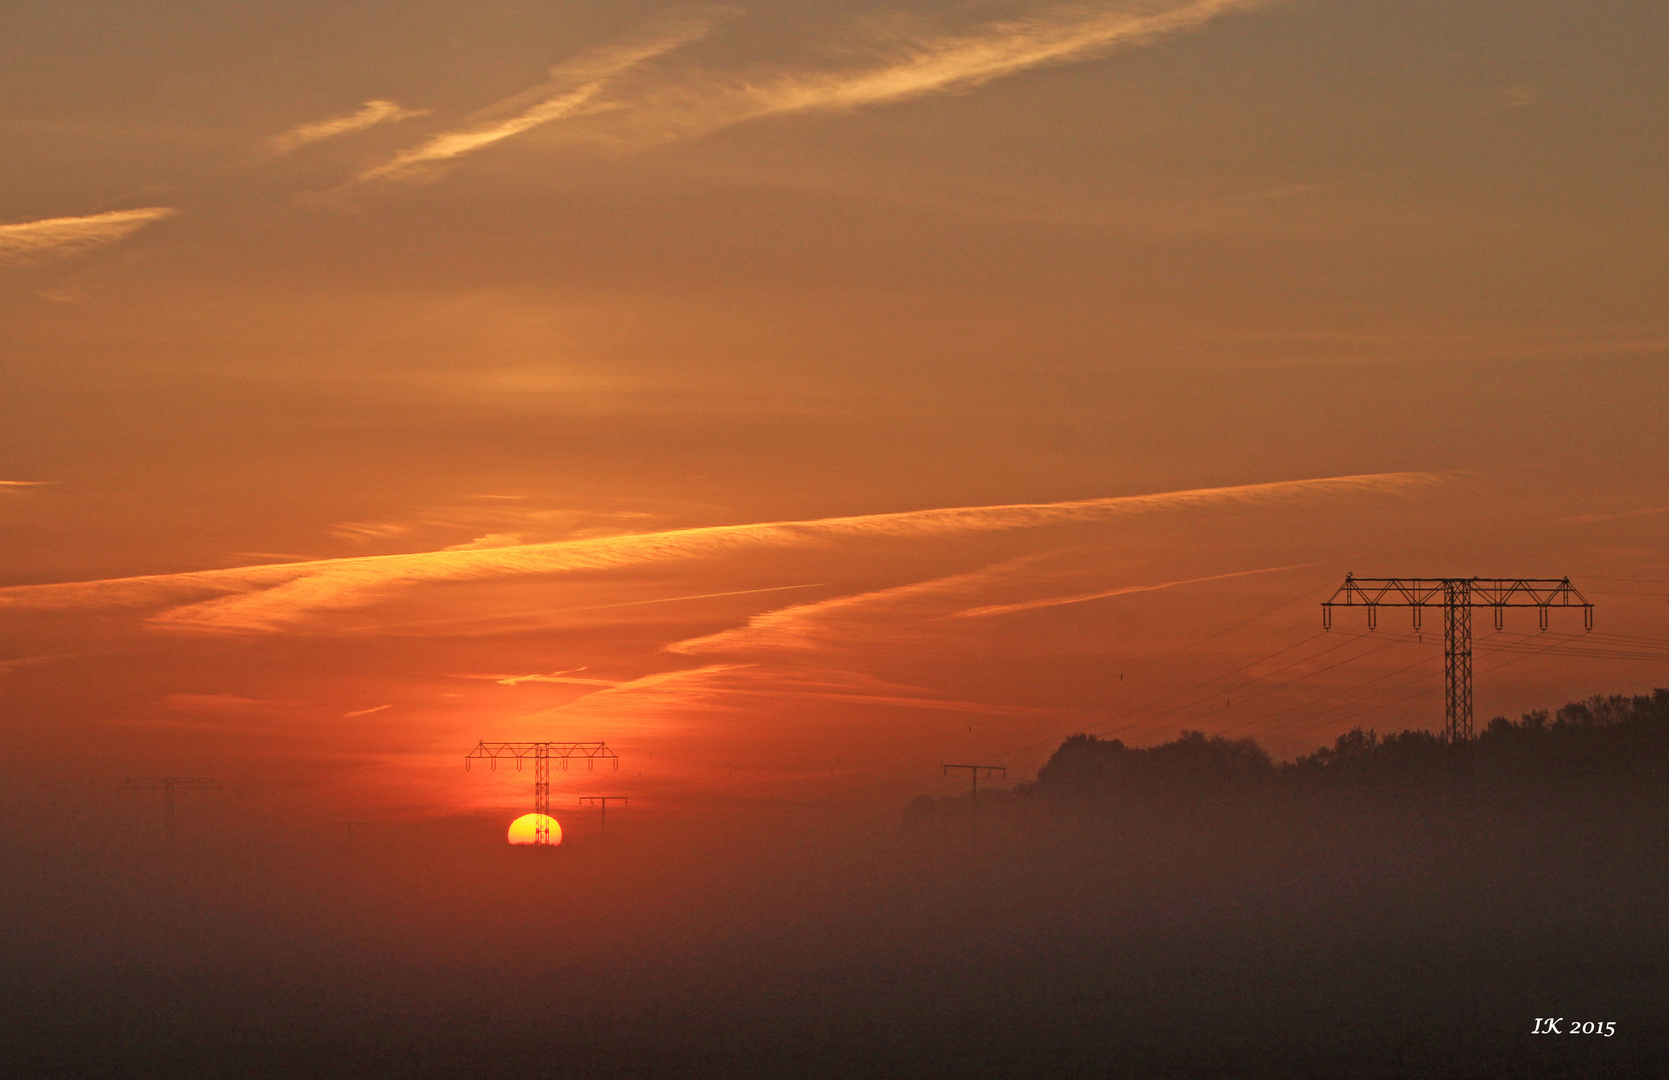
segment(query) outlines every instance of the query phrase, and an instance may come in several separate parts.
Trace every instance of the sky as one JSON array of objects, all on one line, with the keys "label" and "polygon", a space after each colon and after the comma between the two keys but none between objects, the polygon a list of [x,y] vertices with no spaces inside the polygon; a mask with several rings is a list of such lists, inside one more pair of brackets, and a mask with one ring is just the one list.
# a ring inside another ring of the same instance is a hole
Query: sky
[{"label": "sky", "polygon": [[10,797],[80,802],[131,775],[214,775],[239,805],[280,819],[420,822],[529,809],[529,775],[462,770],[477,740],[606,740],[621,767],[558,774],[554,798],[565,815],[583,794],[627,794],[634,815],[763,806],[882,806],[960,789],[942,764],[978,760],[1027,780],[1064,734],[1087,730],[1149,745],[1187,728],[1252,738],[1288,759],[1358,726],[1434,728],[1442,723],[1441,641],[1399,612],[1322,627],[1319,606],[1345,576],[1569,576],[1597,608],[1595,637],[1574,613],[1478,620],[1478,718],[1664,684],[1669,448],[1665,446],[1669,14],[1659,4],[1541,0],[1120,0],[1074,4],[814,2],[756,8],[638,3],[18,3],[0,22],[0,680]]}]

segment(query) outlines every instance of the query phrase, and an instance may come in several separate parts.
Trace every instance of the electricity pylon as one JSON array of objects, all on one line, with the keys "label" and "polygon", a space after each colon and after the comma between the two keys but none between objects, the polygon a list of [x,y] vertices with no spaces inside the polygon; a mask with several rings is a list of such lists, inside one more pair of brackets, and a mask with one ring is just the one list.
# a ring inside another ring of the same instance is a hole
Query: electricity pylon
[{"label": "electricity pylon", "polygon": [[609,801],[617,801],[623,803],[629,803],[628,797],[622,795],[585,796],[579,799],[579,804],[593,803],[600,806],[600,838],[606,838],[606,807]]},{"label": "electricity pylon", "polygon": [[130,777],[125,779],[121,785],[122,790],[162,791],[164,798],[164,831],[165,845],[172,848],[174,840],[174,816],[176,791],[219,791],[223,789],[214,778],[190,777]]},{"label": "electricity pylon", "polygon": [[1453,745],[1473,739],[1472,650],[1471,608],[1492,607],[1496,631],[1502,628],[1505,607],[1537,607],[1541,631],[1548,630],[1551,607],[1583,609],[1585,631],[1593,629],[1593,606],[1572,585],[1570,579],[1440,578],[1357,578],[1350,572],[1332,598],[1322,604],[1324,629],[1331,629],[1333,607],[1367,607],[1369,630],[1376,628],[1378,607],[1411,607],[1414,630],[1419,630],[1424,607],[1443,607],[1445,632],[1445,739]]},{"label": "electricity pylon", "polygon": [[550,829],[549,778],[551,757],[557,758],[566,772],[570,758],[583,758],[590,772],[598,759],[611,759],[617,771],[619,757],[602,742],[504,742],[488,743],[483,741],[465,756],[466,771],[470,770],[472,760],[488,760],[494,772],[500,758],[513,758],[519,772],[525,757],[533,757],[535,773],[535,846],[550,846]]},{"label": "electricity pylon", "polygon": [[978,780],[980,773],[984,772],[988,776],[993,773],[1000,773],[1006,780],[1006,767],[994,766],[959,764],[942,764],[942,775],[947,775],[951,769],[969,769],[972,781],[972,801],[977,812],[978,798]]}]

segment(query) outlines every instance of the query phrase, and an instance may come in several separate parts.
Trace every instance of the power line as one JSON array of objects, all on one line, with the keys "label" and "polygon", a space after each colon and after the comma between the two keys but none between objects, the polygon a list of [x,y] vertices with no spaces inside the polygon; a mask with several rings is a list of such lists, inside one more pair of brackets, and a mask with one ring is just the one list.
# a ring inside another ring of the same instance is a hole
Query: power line
[{"label": "power line", "polygon": [[[1330,692],[1298,708],[1303,708],[1345,694],[1349,694],[1380,681],[1391,678],[1430,662],[1430,656],[1356,684]],[[1242,731],[1249,727],[1255,727],[1251,734],[1258,735],[1280,729],[1285,723],[1263,728],[1254,726],[1284,715],[1290,718],[1290,714],[1269,713],[1262,716],[1222,730],[1219,734]],[[1351,702],[1342,702],[1308,715],[1313,716],[1348,706]],[[1375,695],[1393,691],[1405,683],[1398,686],[1375,691]]]},{"label": "power line", "polygon": [[[1344,702],[1254,731],[1252,735],[1264,735],[1290,727],[1294,723],[1325,716],[1323,721],[1298,730],[1295,734],[1301,734],[1326,725],[1346,720],[1433,692],[1437,688],[1431,687],[1392,701],[1379,704],[1341,718],[1328,715],[1360,702]],[[1564,635],[1551,640],[1539,649],[1528,651],[1502,663],[1490,665],[1483,669],[1486,673],[1498,670],[1520,660],[1547,652],[1581,635]],[[1415,679],[1374,692],[1368,699],[1416,685],[1430,676],[1421,676]],[[1379,680],[1412,668],[1426,661],[1422,660],[1414,664],[1349,688],[1355,690]],[[1500,651],[1498,646],[1489,651]]]},{"label": "power line", "polygon": [[[1265,655],[1222,674],[1138,706],[1109,718],[1108,721],[1115,721],[1138,714],[1181,697],[1199,692],[1205,688],[1224,679],[1248,670],[1260,664],[1321,638],[1323,634],[1319,633]],[[1256,681],[1261,676],[1224,688],[1220,688],[1213,693],[1229,692]],[[1188,707],[1188,702],[1158,715],[1163,716],[1182,708]],[[1305,659],[1312,659],[1316,656],[1323,655],[1332,650],[1326,649]],[[1347,642],[1333,648],[1343,647]],[[1286,666],[1276,671],[1286,670]],[[1133,723],[1130,727],[1138,726]]]},{"label": "power line", "polygon": [[[1402,642],[1402,640],[1393,638],[1363,652],[1307,673],[1300,677],[1285,680],[1263,691],[1241,700],[1255,700],[1323,673],[1362,659],[1375,654]],[[1231,706],[1225,703],[1225,706],[1213,709],[1202,715],[1210,715],[1216,712],[1220,712]],[[1276,671],[1285,670],[1303,661],[1300,661]],[[1316,655],[1325,655],[1325,652]],[[1356,635],[1360,637],[1366,635]]]},{"label": "power line", "polygon": [[[1329,715],[1362,701],[1341,703],[1261,730],[1253,734],[1263,734],[1288,728],[1294,723],[1326,716],[1321,722],[1301,728],[1291,734],[1303,734],[1321,727],[1346,721],[1434,692],[1438,687],[1428,687],[1411,694],[1349,713],[1343,716]],[[1429,675],[1421,676],[1371,694],[1366,700],[1419,684],[1427,679]],[[1531,653],[1519,656],[1484,668],[1485,673],[1496,671],[1535,654]]]}]

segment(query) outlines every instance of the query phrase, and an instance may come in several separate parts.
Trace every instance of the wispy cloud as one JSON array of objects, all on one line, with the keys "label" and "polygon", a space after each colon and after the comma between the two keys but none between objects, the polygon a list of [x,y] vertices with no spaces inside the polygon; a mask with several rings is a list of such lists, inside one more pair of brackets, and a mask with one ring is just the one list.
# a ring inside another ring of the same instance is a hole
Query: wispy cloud
[{"label": "wispy cloud", "polygon": [[575,133],[628,145],[694,137],[735,124],[775,115],[852,109],[965,90],[1041,66],[1078,62],[1121,48],[1141,46],[1203,25],[1229,13],[1264,7],[1277,0],[1115,0],[1111,3],[1051,5],[1024,15],[956,29],[898,19],[871,24],[842,50],[849,63],[833,69],[776,64],[735,71],[647,64],[707,34],[719,20],[741,14],[733,8],[673,13],[632,39],[592,49],[552,69],[548,82],[484,109],[464,125],[404,151],[355,177],[356,182],[421,182],[431,179],[450,161],[542,126],[610,113],[611,119]]},{"label": "wispy cloud", "polygon": [[319,121],[302,124],[268,140],[268,149],[275,155],[285,154],[307,145],[337,136],[354,133],[382,123],[390,123],[409,118],[428,115],[433,111],[426,109],[405,109],[392,101],[379,99],[366,102],[355,112]]},{"label": "wispy cloud", "polygon": [[1669,513],[1669,506],[1659,506],[1634,509],[1610,513],[1572,516],[1555,519],[1554,524],[1585,524],[1609,522]]},{"label": "wispy cloud", "polygon": [[919,619],[942,616],[947,599],[962,598],[962,604],[1015,571],[1040,560],[1038,556],[1025,556],[978,569],[856,594],[828,598],[759,613],[740,626],[667,645],[667,652],[689,655],[709,653],[757,653],[761,650],[826,650],[831,636],[847,630],[862,632],[870,644],[875,642],[878,609],[885,609],[895,633],[911,613]]},{"label": "wispy cloud", "polygon": [[[561,671],[543,675],[537,674],[501,677],[487,676],[456,676],[462,678],[491,678],[500,685],[514,686],[525,682],[550,683],[591,686],[612,687],[620,685],[622,680],[614,680],[575,676],[567,672]],[[582,668],[572,670],[586,670]]]},{"label": "wispy cloud", "polygon": [[[647,683],[664,697],[685,689],[683,683],[696,684],[709,699],[736,696],[898,707],[976,714],[1037,717],[1063,715],[1063,709],[977,701],[930,696],[930,691],[912,687],[897,688],[913,692],[875,692],[879,689],[894,689],[878,679],[855,672],[838,672],[843,682],[797,680],[776,671],[756,669],[747,665],[714,665],[685,671],[657,673],[653,678],[626,683],[608,692],[621,696],[631,694]],[[551,713],[596,707],[599,693],[553,709]]]},{"label": "wispy cloud", "polygon": [[1152,513],[1300,506],[1316,501],[1412,495],[1452,479],[1454,474],[1391,473],[1282,482],[1053,503],[948,508],[860,516],[705,527],[494,548],[348,558],[132,578],[0,589],[0,611],[117,607],[168,608],[152,618],[161,626],[215,631],[274,632],[329,613],[367,606],[401,589],[428,583],[515,578],[670,562],[721,559],[771,549],[819,549],[850,540],[918,540],[1079,524],[1105,523]]},{"label": "wispy cloud", "polygon": [[988,605],[967,609],[953,613],[951,617],[966,618],[985,617],[1079,603],[1137,593],[1156,591],[1187,585],[1282,571],[1317,565],[1315,562],[1226,573],[1150,584],[1125,586],[1112,589],[1064,596],[1041,598],[1017,603]]},{"label": "wispy cloud", "polygon": [[90,216],[54,218],[0,226],[0,261],[25,264],[52,259],[75,257],[121,240],[149,224],[174,215],[178,211],[165,207],[150,207],[141,209],[114,211]]},{"label": "wispy cloud", "polygon": [[684,123],[697,132],[769,115],[813,111],[844,110],[971,88],[1041,66],[1082,61],[1122,47],[1137,46],[1198,27],[1228,13],[1265,6],[1272,0],[1128,0],[1121,3],[1053,6],[1024,17],[993,22],[968,32],[950,33],[923,28],[912,31],[896,26],[871,42],[870,62],[836,71],[762,71],[746,76],[714,77],[697,84],[704,92],[685,95],[682,104],[660,94],[649,94],[647,102],[668,113],[684,112]]},{"label": "wispy cloud", "polygon": [[34,666],[46,663],[53,659],[53,656],[34,656],[22,657],[0,660],[0,675],[7,674],[16,669],[22,667]]},{"label": "wispy cloud", "polygon": [[[340,628],[338,632],[371,632],[422,627],[455,626],[463,624],[535,619],[546,622],[570,613],[581,613],[718,598],[821,587],[825,583],[809,583],[802,585],[777,586],[654,598],[605,604],[568,607],[546,607],[528,610],[379,623]],[[541,679],[545,676],[515,677],[521,681]],[[442,550],[470,550],[466,547],[452,546]]]},{"label": "wispy cloud", "polygon": [[603,91],[615,77],[646,61],[705,35],[719,17],[732,13],[711,9],[667,16],[637,36],[623,42],[591,49],[551,70],[548,82],[484,109],[465,126],[434,137],[357,176],[358,181],[422,181],[430,178],[447,162],[556,120],[619,106],[600,100]]},{"label": "wispy cloud", "polygon": [[606,687],[614,687],[622,684],[622,680],[579,676],[575,673],[590,669],[583,666],[579,668],[561,670],[543,674],[512,675],[492,674],[455,674],[448,676],[452,678],[493,681],[501,685],[515,686],[525,682],[567,684]]},{"label": "wispy cloud", "polygon": [[409,523],[381,523],[339,522],[330,527],[330,535],[338,539],[349,540],[365,545],[375,542],[407,535],[414,531],[415,526]]},{"label": "wispy cloud", "polygon": [[393,707],[390,703],[378,706],[347,712],[343,714],[343,718],[354,718],[369,715],[389,709]]}]

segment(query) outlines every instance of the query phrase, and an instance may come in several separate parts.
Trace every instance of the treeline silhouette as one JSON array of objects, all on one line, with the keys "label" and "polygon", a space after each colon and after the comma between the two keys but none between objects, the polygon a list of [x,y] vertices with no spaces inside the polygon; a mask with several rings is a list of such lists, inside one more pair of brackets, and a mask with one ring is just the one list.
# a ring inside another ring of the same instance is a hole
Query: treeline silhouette
[{"label": "treeline silhouette", "polygon": [[[1337,737],[1334,744],[1281,764],[1252,738],[1231,739],[1187,730],[1171,741],[1143,749],[1084,733],[1067,736],[1032,782],[982,796],[989,804],[1064,799],[1123,801],[1181,796],[1230,798],[1255,794],[1320,792],[1479,791],[1501,795],[1573,794],[1585,788],[1606,795],[1652,788],[1669,780],[1669,688],[1658,688],[1648,695],[1609,695],[1569,703],[1553,712],[1537,709],[1515,721],[1495,716],[1471,743],[1451,744],[1431,731],[1407,730],[1387,735],[1359,727]],[[966,802],[967,796],[943,800],[917,799],[906,812],[914,820],[930,816],[943,804]]]}]

